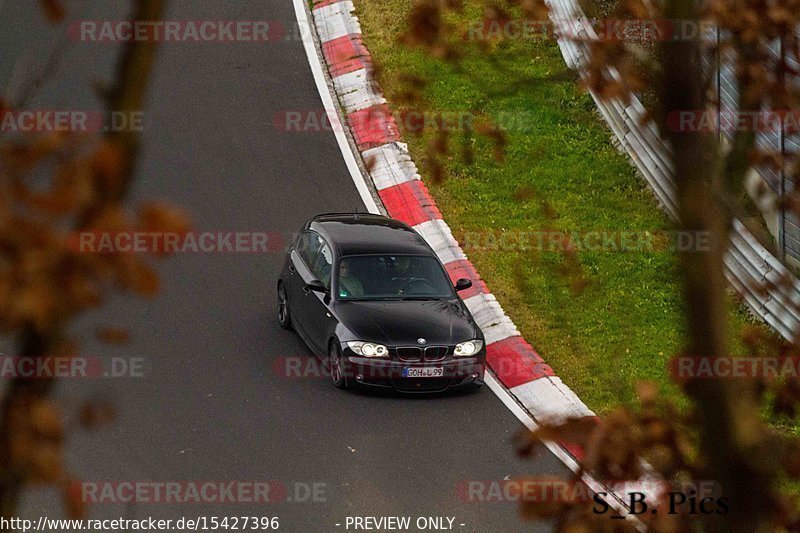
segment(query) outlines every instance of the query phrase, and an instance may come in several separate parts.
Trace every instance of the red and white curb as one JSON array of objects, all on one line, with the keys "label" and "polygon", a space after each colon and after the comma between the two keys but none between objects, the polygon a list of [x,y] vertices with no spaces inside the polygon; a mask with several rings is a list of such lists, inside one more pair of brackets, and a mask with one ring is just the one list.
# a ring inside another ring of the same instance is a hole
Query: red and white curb
[{"label": "red and white curb", "polygon": [[[487,374],[487,383],[508,408],[532,431],[539,425],[583,418],[597,422],[597,417],[554,372],[522,336],[459,246],[424,184],[405,144],[400,141],[399,130],[372,74],[370,55],[363,42],[359,23],[351,0],[314,0],[312,12],[316,35],[332,87],[349,128],[353,144],[345,139],[339,117],[320,72],[318,52],[313,43],[303,42],[326,110],[353,178],[370,211],[383,212],[412,226],[433,248],[444,264],[452,280],[464,277],[473,280],[473,287],[462,293],[463,299],[486,336],[487,346],[487,361],[494,375]],[[582,479],[593,491],[608,490],[578,467],[585,451],[569,442],[545,442],[549,450],[573,471],[582,473]],[[619,494],[610,494],[616,497],[608,502],[620,514],[635,521],[639,530],[643,527],[628,510]],[[361,156],[363,172],[354,168],[351,155],[344,150],[346,144]],[[363,190],[364,174],[367,174],[382,206]],[[294,0],[300,24],[307,16],[301,0]]]},{"label": "red and white curb", "polygon": [[[464,277],[473,280],[473,287],[462,293],[462,297],[486,336],[487,346],[487,361],[495,376],[539,424],[559,422],[569,418],[594,417],[594,413],[561,380],[522,336],[478,274],[455,239],[423,182],[405,144],[400,141],[399,130],[375,80],[372,76],[370,55],[363,42],[359,23],[351,0],[316,0],[312,13],[323,56],[335,91],[356,145],[374,186],[389,216],[406,222],[425,238],[439,256],[453,280]],[[582,458],[582,451],[567,444],[566,449],[577,459]]]},{"label": "red and white curb", "polygon": [[[293,0],[300,27],[309,29],[304,45],[320,95],[346,163],[361,196],[369,210],[376,213],[383,212],[410,225],[430,244],[444,264],[452,281],[465,277],[473,280],[473,287],[460,294],[486,336],[487,361],[494,375],[487,373],[487,384],[512,412],[531,430],[543,424],[583,418],[598,422],[598,418],[554,372],[522,336],[461,249],[424,184],[405,144],[401,142],[399,130],[372,74],[370,55],[363,42],[360,27],[352,0],[312,0],[313,31],[310,27],[305,0]],[[583,450],[569,443],[545,442],[549,450],[574,472],[581,472],[582,480],[593,490],[609,490],[580,469],[579,462],[584,456]],[[619,513],[634,521],[641,530],[641,523],[628,510],[618,493],[609,503]],[[352,141],[347,140],[339,117],[340,110],[344,115]],[[366,175],[374,190],[367,192]],[[328,72],[326,77],[320,65],[323,60]],[[335,93],[338,102],[334,103],[330,91]],[[360,156],[360,164],[353,160]]]}]

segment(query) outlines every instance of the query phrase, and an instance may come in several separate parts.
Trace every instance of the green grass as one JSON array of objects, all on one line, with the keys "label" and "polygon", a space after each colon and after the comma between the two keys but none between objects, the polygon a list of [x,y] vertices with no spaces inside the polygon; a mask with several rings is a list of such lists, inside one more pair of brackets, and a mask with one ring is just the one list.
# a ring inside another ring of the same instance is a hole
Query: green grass
[{"label": "green grass", "polygon": [[[398,96],[405,88],[401,76],[410,72],[429,80],[422,96],[427,110],[440,112],[479,110],[493,117],[505,113],[527,116],[526,127],[509,130],[505,163],[495,162],[490,143],[482,138],[472,142],[477,150],[472,165],[460,158],[460,137],[451,140],[454,151],[446,160],[447,178],[438,184],[427,178],[431,164],[426,155],[431,132],[418,136],[404,134],[406,142],[445,218],[457,236],[483,231],[533,231],[549,229],[568,231],[668,231],[674,229],[626,158],[611,144],[609,131],[600,119],[590,98],[579,90],[574,75],[568,73],[554,41],[507,41],[489,55],[468,44],[460,44],[461,68],[398,44],[397,39],[403,30],[411,0],[358,0],[356,4],[367,44],[380,71],[380,81],[388,99],[397,110],[403,109]],[[669,253],[578,252],[585,288],[576,289],[573,275],[565,274],[565,258],[560,254],[513,250],[466,250],[469,257],[521,332],[570,387],[599,415],[617,405],[635,402],[634,384],[642,379],[658,382],[666,394],[679,397],[666,374],[666,360],[680,350],[683,330],[682,301],[676,278],[676,258]],[[751,319],[742,309],[732,304],[730,316],[734,339]],[[479,20],[478,1],[468,0],[464,17],[449,21],[465,28],[465,21]],[[515,76],[527,80],[522,88],[514,82]]]}]

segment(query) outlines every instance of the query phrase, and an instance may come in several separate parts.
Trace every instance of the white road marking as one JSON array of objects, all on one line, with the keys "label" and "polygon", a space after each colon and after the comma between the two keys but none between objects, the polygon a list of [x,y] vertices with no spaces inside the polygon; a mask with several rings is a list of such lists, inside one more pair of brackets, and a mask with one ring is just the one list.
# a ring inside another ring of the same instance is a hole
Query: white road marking
[{"label": "white road marking", "polygon": [[417,168],[410,156],[406,144],[399,142],[394,142],[366,150],[362,154],[363,160],[372,162],[370,172],[371,178],[375,186],[379,191],[394,186],[421,179]]},{"label": "white road marking", "polygon": [[[536,430],[539,426],[526,410],[512,397],[506,388],[495,379],[492,373],[487,371],[484,379],[485,383],[526,428],[532,431]],[[577,474],[580,468],[576,460],[562,448],[560,444],[550,441],[543,441],[543,443],[554,456],[573,472]],[[628,509],[622,502],[618,495],[612,492],[613,499],[608,502],[609,506],[626,519],[634,521],[638,530],[645,531],[644,525],[633,515],[628,514]],[[611,492],[589,474],[583,473],[580,479],[594,492]]]},{"label": "white road marking", "polygon": [[355,17],[351,16],[351,12],[355,10],[353,3],[348,0],[337,2],[318,8],[320,18],[325,22],[318,29],[321,42],[326,42],[349,35],[361,33],[360,25]]},{"label": "white road marking", "polygon": [[324,74],[322,70],[322,63],[313,39],[312,29],[306,11],[305,0],[293,0],[297,21],[304,37],[302,40],[306,54],[317,88],[345,162],[357,189],[368,211],[372,213],[381,214],[381,210],[378,207],[368,187],[352,152],[346,136]]},{"label": "white road marking", "polygon": [[513,387],[510,391],[521,404],[527,406],[533,418],[543,423],[559,423],[574,418],[591,417],[595,415],[570,388],[565,386],[559,376],[547,376]]},{"label": "white road marking", "polygon": [[334,77],[332,81],[337,91],[337,94],[341,95],[342,107],[349,113],[386,103],[385,99],[374,91],[368,79],[368,74],[366,69],[361,69]]},{"label": "white road marking", "polygon": [[493,294],[480,293],[463,300],[473,317],[480,327],[484,334],[487,345],[502,341],[510,337],[522,335],[511,320],[505,313],[496,298]]},{"label": "white road marking", "polygon": [[[303,42],[309,64],[320,96],[327,113],[343,157],[353,180],[369,212],[377,214],[383,214],[372,196],[348,143],[322,68],[322,62],[312,38],[303,38]],[[510,394],[507,389],[496,380],[488,370],[485,376],[485,383],[503,403],[530,431],[539,427],[531,416]],[[543,443],[553,455],[575,474],[580,468],[576,460],[563,449],[558,443],[547,441]],[[302,34],[309,37],[313,35],[304,3],[305,0],[292,0],[299,26],[308,30]],[[628,514],[628,510],[618,495],[611,493],[614,498],[607,502],[616,512],[637,524],[637,529],[644,532],[644,527],[634,515]],[[593,492],[609,491],[590,475],[583,473],[581,479]]]},{"label": "white road marking", "polygon": [[413,228],[416,232],[423,237],[435,252],[443,264],[447,264],[459,260],[466,260],[467,258],[463,251],[457,244],[449,227],[443,219],[433,219],[414,225]]}]

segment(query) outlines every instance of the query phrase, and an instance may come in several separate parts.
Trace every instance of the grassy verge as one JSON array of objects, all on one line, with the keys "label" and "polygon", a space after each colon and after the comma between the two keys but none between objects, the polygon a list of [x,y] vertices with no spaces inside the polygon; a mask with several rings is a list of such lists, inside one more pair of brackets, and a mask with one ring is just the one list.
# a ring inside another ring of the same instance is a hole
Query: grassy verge
[{"label": "grassy verge", "polygon": [[[403,74],[413,73],[429,80],[423,92],[425,109],[435,112],[481,111],[489,115],[522,117],[509,132],[505,163],[494,162],[491,144],[485,140],[470,141],[477,152],[471,165],[458,156],[460,139],[451,139],[456,152],[446,160],[447,178],[437,184],[428,179],[431,161],[426,156],[431,133],[403,135],[453,233],[473,239],[482,232],[528,232],[541,230],[623,232],[632,231],[662,232],[673,229],[644,183],[610,141],[610,133],[600,119],[590,98],[578,90],[574,76],[566,72],[555,41],[507,40],[487,55],[468,43],[459,48],[463,56],[461,68],[398,44],[397,37],[404,31],[411,0],[358,0],[356,4],[367,43],[379,68],[380,83],[393,107],[402,112]],[[600,415],[619,403],[630,404],[635,400],[633,385],[640,380],[655,380],[668,395],[676,392],[666,373],[666,361],[681,348],[683,321],[674,255],[667,252],[578,252],[579,272],[571,269],[563,254],[515,249],[476,249],[467,244],[467,254],[525,337],[576,393]],[[448,22],[465,27],[480,19],[480,1],[467,0],[464,14]],[[730,317],[733,340],[751,320],[742,309],[732,304]],[[527,81],[521,89],[515,80],[516,76]]]}]

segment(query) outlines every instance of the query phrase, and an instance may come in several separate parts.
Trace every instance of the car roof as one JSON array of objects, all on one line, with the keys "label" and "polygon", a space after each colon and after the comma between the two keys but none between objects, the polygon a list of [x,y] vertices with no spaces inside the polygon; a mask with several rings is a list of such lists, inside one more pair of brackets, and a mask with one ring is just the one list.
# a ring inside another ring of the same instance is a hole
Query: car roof
[{"label": "car roof", "polygon": [[307,224],[307,228],[319,232],[337,251],[339,256],[371,254],[420,254],[436,256],[433,251],[422,237],[402,221],[379,215],[360,213],[331,213],[316,216]]}]

